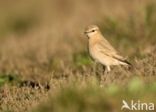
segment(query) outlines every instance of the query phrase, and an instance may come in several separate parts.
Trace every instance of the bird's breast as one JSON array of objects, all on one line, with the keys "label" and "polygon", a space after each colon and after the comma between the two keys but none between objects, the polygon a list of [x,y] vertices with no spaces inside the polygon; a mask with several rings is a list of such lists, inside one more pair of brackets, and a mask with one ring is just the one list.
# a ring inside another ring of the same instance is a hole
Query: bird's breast
[{"label": "bird's breast", "polygon": [[91,57],[95,60],[97,60],[96,57],[97,57],[97,53],[96,46],[95,45],[97,44],[91,44],[90,42],[89,47],[89,52]]}]

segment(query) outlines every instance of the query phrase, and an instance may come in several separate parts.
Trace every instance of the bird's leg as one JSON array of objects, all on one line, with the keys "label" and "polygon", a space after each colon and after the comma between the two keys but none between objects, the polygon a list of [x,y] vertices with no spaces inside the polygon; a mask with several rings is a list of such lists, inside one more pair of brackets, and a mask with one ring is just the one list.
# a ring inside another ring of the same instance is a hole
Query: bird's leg
[{"label": "bird's leg", "polygon": [[105,72],[107,74],[111,71],[110,66],[106,66],[105,69],[106,67]]},{"label": "bird's leg", "polygon": [[106,66],[103,65],[103,73],[107,72],[106,71]]},{"label": "bird's leg", "polygon": [[110,66],[107,66],[108,73],[109,72],[111,71]]}]

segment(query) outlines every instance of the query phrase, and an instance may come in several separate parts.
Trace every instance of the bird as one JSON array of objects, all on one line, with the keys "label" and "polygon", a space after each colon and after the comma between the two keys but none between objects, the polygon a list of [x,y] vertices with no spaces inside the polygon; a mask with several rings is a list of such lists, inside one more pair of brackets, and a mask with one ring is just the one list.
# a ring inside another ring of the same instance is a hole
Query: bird
[{"label": "bird", "polygon": [[101,32],[98,26],[96,25],[89,25],[85,30],[85,32],[84,32],[88,38],[88,45],[89,53],[91,57],[95,62],[95,63],[99,63],[103,65],[105,68],[105,72],[108,73],[111,71],[110,65],[111,66],[118,65],[122,65],[130,67],[133,65],[125,59],[127,58],[125,58],[118,53],[115,49],[105,38]]}]

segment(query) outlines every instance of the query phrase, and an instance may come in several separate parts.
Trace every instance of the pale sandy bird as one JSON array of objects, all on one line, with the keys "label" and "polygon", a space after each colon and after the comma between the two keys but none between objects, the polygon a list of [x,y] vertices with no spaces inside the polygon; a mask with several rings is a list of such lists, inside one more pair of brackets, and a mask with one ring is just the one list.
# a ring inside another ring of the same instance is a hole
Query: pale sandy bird
[{"label": "pale sandy bird", "polygon": [[87,35],[89,43],[89,52],[91,56],[94,60],[96,63],[100,63],[105,66],[105,70],[107,70],[104,72],[110,72],[111,69],[110,68],[111,65],[122,65],[131,66],[131,64],[124,58],[120,55],[118,53],[112,46],[104,37],[100,31],[98,27],[99,26],[93,25],[92,25],[88,27],[87,28],[85,32],[86,36]]}]

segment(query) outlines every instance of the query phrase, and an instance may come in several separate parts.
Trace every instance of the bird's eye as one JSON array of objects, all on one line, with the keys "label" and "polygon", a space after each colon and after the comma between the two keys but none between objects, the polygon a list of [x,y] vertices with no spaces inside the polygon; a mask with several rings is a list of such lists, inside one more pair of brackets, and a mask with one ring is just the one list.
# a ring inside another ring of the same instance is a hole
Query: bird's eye
[{"label": "bird's eye", "polygon": [[92,32],[95,32],[95,30],[92,30]]}]

